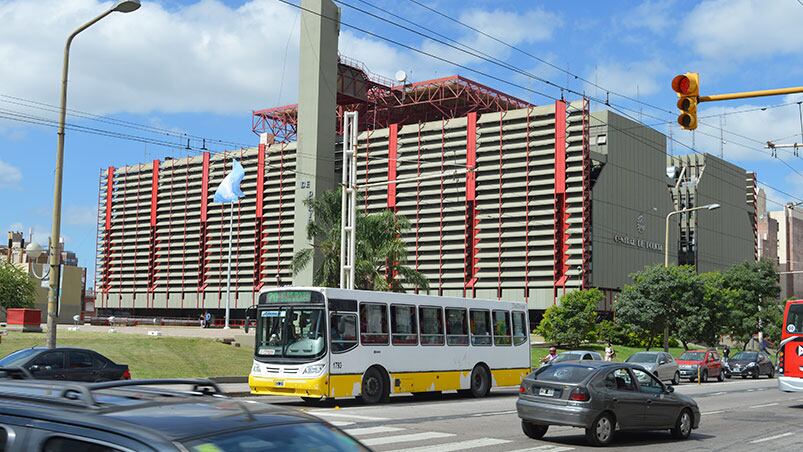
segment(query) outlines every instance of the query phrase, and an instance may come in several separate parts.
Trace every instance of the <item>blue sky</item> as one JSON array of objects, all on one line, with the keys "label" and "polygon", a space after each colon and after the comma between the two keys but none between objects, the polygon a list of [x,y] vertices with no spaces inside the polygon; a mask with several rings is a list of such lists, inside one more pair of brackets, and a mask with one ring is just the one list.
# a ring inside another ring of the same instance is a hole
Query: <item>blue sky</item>
[{"label": "blue sky", "polygon": [[[795,0],[629,1],[422,1],[430,6],[600,86],[593,87],[563,71],[494,42],[406,0],[342,0],[342,21],[518,85],[492,80],[343,26],[339,52],[364,62],[373,72],[389,77],[402,68],[413,81],[458,73],[540,105],[553,101],[528,90],[559,98],[561,91],[535,79],[539,78],[602,99],[608,90],[614,108],[668,133],[667,124],[674,121],[675,97],[668,84],[674,74],[694,70],[701,73],[702,94],[801,85],[803,41],[794,35],[803,19],[803,6]],[[94,269],[98,172],[101,167],[134,164],[156,158],[186,156],[184,134],[208,138],[207,147],[214,151],[257,143],[250,121],[251,110],[295,102],[297,91],[298,10],[275,0],[225,1],[220,0],[144,1],[141,10],[131,14],[114,14],[79,36],[73,45],[68,106],[83,113],[69,115],[68,124],[96,129],[94,134],[68,130],[65,155],[63,236],[92,276]],[[0,0],[0,185],[0,227],[34,231],[36,240],[45,242],[49,232],[56,136],[55,128],[21,121],[55,121],[63,41],[70,31],[112,4],[95,0]],[[796,95],[702,105],[700,116],[710,115],[694,135],[673,127],[672,134],[679,142],[717,155],[720,151],[720,113],[729,113],[722,117],[725,158],[756,172],[766,185],[771,209],[803,195],[803,159],[783,151],[775,159],[761,146],[768,138],[782,142],[803,142]],[[380,15],[391,12],[523,70],[526,76],[462,53],[359,12],[346,3]],[[134,141],[142,137],[171,144],[164,146]],[[671,147],[676,154],[690,151],[676,142]],[[193,139],[190,146],[200,149],[202,141]],[[105,115],[100,122],[84,114]],[[623,94],[646,104],[612,94]],[[99,136],[110,131],[118,137]]]}]

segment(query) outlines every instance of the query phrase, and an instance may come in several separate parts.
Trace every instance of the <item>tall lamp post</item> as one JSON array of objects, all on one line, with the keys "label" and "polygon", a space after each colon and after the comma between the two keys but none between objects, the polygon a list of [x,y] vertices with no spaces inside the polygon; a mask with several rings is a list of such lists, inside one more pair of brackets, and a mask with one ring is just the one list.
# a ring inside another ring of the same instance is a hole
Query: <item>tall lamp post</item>
[{"label": "tall lamp post", "polygon": [[[678,210],[668,213],[666,217],[665,230],[664,257],[664,266],[669,268],[669,241],[670,219],[673,215],[695,211],[702,210],[714,210],[720,208],[720,204],[716,203],[713,203],[702,206]],[[664,330],[664,351],[669,352],[669,329],[667,324]]]},{"label": "tall lamp post", "polygon": [[128,13],[137,10],[141,5],[139,0],[118,0],[111,8],[83,25],[69,35],[64,48],[61,88],[58,134],[58,141],[56,159],[54,189],[54,203],[53,207],[50,254],[49,262],[50,268],[49,292],[47,308],[47,348],[55,348],[56,342],[57,307],[59,283],[59,269],[61,253],[59,249],[62,193],[64,139],[65,133],[66,107],[68,77],[69,54],[72,41],[80,33],[114,12]]}]

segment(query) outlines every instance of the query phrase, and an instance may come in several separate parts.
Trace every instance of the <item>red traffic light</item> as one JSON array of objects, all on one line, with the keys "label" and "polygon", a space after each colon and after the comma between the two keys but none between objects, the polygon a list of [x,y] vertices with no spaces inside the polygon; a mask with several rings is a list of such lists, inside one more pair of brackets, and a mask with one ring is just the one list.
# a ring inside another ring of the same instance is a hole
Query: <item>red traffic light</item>
[{"label": "red traffic light", "polygon": [[683,94],[687,94],[691,83],[688,77],[684,75],[679,75],[674,77],[672,81],[672,86],[673,90],[679,93]]},{"label": "red traffic light", "polygon": [[673,78],[671,85],[673,90],[680,96],[699,96],[699,77],[697,73],[689,73],[678,75]]}]

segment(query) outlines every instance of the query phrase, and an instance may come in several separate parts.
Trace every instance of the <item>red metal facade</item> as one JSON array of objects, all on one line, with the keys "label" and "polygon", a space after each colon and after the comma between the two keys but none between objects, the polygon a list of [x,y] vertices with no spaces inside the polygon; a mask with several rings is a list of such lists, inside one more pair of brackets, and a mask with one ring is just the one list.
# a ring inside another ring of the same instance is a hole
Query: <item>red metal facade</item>
[{"label": "red metal facade", "polygon": [[568,245],[568,223],[569,215],[566,202],[566,103],[558,100],[555,104],[555,134],[554,138],[555,148],[555,184],[554,188],[555,198],[555,234],[554,239],[555,243],[554,256],[554,290],[557,297],[559,287],[565,289],[568,276],[567,272],[569,268],[567,255]]}]

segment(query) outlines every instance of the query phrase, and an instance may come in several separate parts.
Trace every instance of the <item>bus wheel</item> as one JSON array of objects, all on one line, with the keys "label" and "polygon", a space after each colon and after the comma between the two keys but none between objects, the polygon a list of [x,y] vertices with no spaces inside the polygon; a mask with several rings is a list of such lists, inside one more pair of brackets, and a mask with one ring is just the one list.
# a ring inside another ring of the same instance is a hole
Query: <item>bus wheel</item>
[{"label": "bus wheel", "polygon": [[381,372],[376,367],[372,367],[367,370],[363,376],[361,394],[363,401],[368,404],[376,404],[387,400],[389,396],[389,389],[387,386],[386,380]]},{"label": "bus wheel", "polygon": [[489,393],[491,385],[491,377],[490,373],[486,367],[478,364],[474,368],[471,373],[470,382],[470,392],[473,397],[478,398],[484,397]]}]

